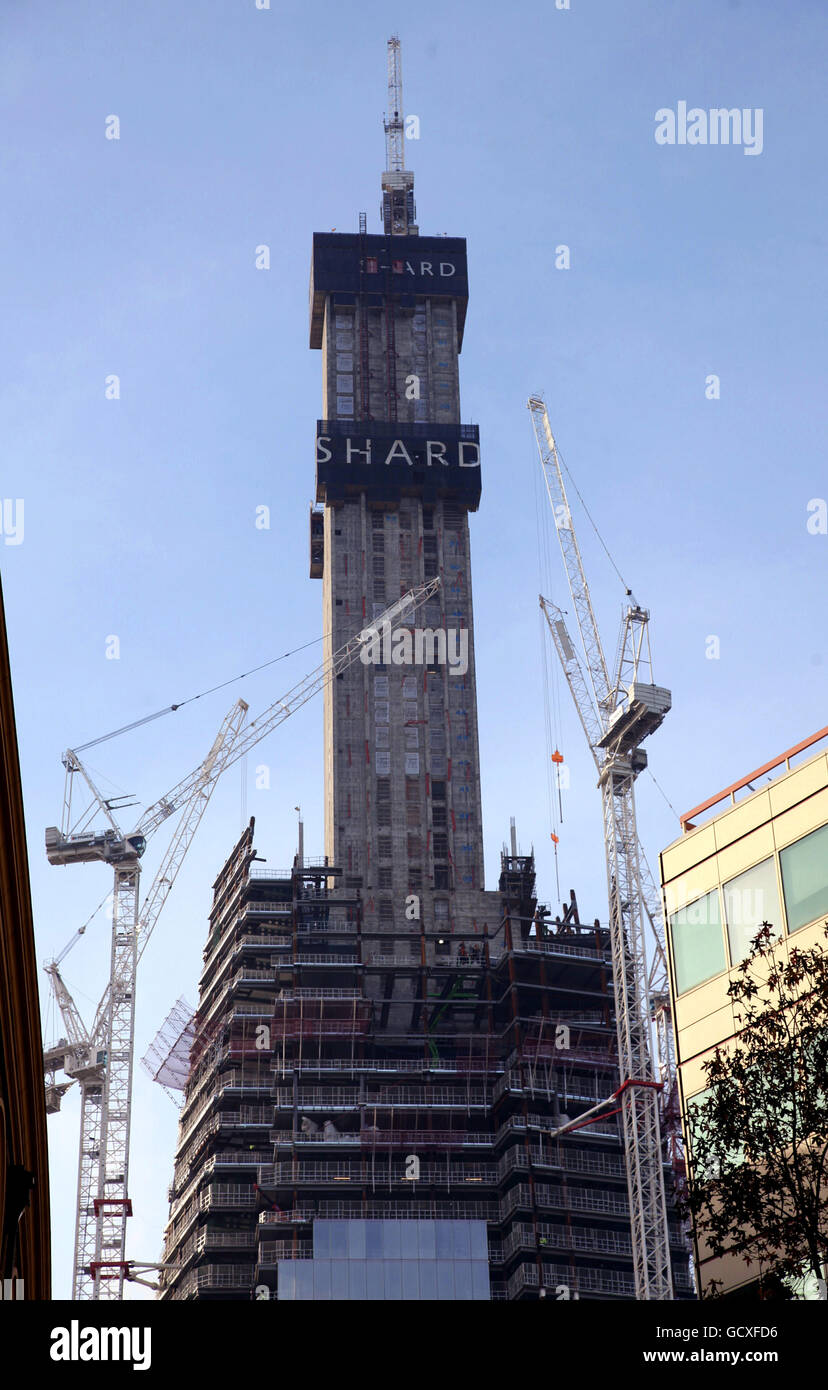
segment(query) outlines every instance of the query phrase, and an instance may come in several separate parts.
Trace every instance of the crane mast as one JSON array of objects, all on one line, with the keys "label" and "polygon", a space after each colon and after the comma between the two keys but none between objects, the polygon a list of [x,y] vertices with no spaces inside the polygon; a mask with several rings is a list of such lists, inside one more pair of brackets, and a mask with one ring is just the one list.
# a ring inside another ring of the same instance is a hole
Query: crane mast
[{"label": "crane mast", "polygon": [[[82,1088],[73,1279],[73,1299],[119,1300],[131,1269],[125,1253],[127,1218],[132,1214],[128,1178],[134,1048],[135,990],[138,965],[220,775],[358,658],[375,632],[386,624],[403,623],[439,589],[441,582],[437,577],[407,593],[254,720],[246,724],[247,704],[241,699],[229,710],[203,763],[145,811],[135,831],[124,836],[113,814],[114,802],[103,797],[75,751],[68,749],[63,758],[67,773],[61,829],[48,827],[45,835],[48,860],[57,865],[102,861],[113,865],[112,925],[109,979],[90,1031],[86,1030],[57,965],[64,954],[46,967],[69,1039],[44,1054],[44,1070],[51,1079],[59,1066]],[[139,913],[140,862],[149,837],[178,810],[182,815]],[[72,822],[73,779],[79,775],[92,793],[94,803]],[[52,1112],[58,1109],[65,1088],[46,1083]],[[110,827],[101,833],[89,828],[96,809],[103,812]]]},{"label": "crane mast", "polygon": [[382,221],[385,235],[416,235],[418,231],[413,191],[414,177],[413,172],[405,169],[404,147],[405,129],[402,84],[401,46],[399,38],[395,34],[387,42],[388,104],[384,120],[386,147],[386,168],[382,178]]},{"label": "crane mast", "polygon": [[[225,718],[207,757],[188,781],[187,795],[180,800],[181,818],[139,916],[140,859],[146,848],[147,836],[137,832],[125,837],[114,818],[112,802],[104,800],[75,751],[67,750],[63,760],[68,773],[62,829],[47,829],[47,853],[52,863],[103,861],[113,863],[112,924],[109,980],[90,1031],[86,1032],[55,962],[46,967],[73,1048],[63,1059],[64,1071],[81,1085],[81,1108],[73,1286],[74,1299],[120,1299],[127,1267],[125,1257],[126,1222],[131,1212],[128,1181],[134,1046],[135,988],[138,959],[160,914],[228,754],[244,722],[248,706],[239,699]],[[77,823],[72,823],[72,783],[79,773],[110,823],[103,836],[88,829],[91,813],[87,808]],[[48,1069],[55,1068],[55,1049],[43,1058]]]},{"label": "crane mast", "polygon": [[386,137],[386,171],[401,172],[404,168],[404,126],[402,96],[402,72],[400,39],[393,35],[387,44],[388,93],[388,107],[384,122]]},{"label": "crane mast", "polygon": [[[532,396],[528,403],[586,661],[586,676],[568,633],[563,613],[544,599],[540,601],[597,768],[601,793],[609,907],[609,921],[621,1085],[620,1089],[636,1292],[638,1300],[671,1300],[673,1296],[658,1094],[662,1084],[655,1076],[651,1051],[650,984],[644,926],[651,922],[657,939],[657,915],[646,901],[641,882],[649,874],[642,862],[636,823],[634,781],[648,761],[640,743],[659,726],[670,707],[670,692],[653,684],[646,611],[631,601],[625,611],[611,683],[572,520],[558,454],[543,400]],[[643,667],[649,667],[649,680],[642,680]],[[665,961],[660,942],[660,966]]]}]

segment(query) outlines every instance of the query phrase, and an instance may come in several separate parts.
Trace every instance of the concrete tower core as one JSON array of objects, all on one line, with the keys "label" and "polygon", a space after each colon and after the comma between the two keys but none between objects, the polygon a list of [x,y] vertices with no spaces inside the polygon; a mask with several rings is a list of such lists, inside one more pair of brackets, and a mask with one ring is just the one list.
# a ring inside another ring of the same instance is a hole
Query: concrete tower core
[{"label": "concrete tower core", "polygon": [[476,509],[481,491],[478,429],[461,423],[458,360],[463,338],[468,292],[465,239],[415,235],[412,172],[390,169],[383,176],[384,235],[320,234],[313,239],[310,305],[310,345],[323,351],[323,417],[317,424],[316,500],[325,510],[311,513],[312,575],[322,578],[326,657],[407,590],[439,574],[443,588],[414,619],[426,633],[419,659],[408,660],[387,634],[380,662],[355,665],[325,690],[325,849],[331,863],[341,866],[348,889],[363,888],[366,927],[394,920],[412,893],[420,897],[426,921],[475,932],[483,885],[483,853],[468,511]]}]

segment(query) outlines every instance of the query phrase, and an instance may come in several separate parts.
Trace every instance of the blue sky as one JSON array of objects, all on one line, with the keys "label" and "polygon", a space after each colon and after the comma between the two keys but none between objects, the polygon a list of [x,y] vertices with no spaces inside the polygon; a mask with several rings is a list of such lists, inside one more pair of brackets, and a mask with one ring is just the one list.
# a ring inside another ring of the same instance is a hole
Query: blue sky
[{"label": "blue sky", "polygon": [[[356,230],[359,210],[378,231],[387,35],[402,36],[406,113],[420,116],[420,140],[407,142],[422,232],[467,236],[471,298],[460,370],[464,420],[480,424],[484,499],[471,527],[487,878],[493,887],[511,813],[523,847],[535,842],[541,897],[554,898],[538,617],[538,466],[525,398],[543,389],[561,450],[624,577],[651,612],[656,679],[673,690],[673,711],[649,749],[651,768],[678,813],[825,725],[827,536],[808,534],[808,501],[826,496],[824,62],[827,18],[821,1],[573,0],[567,12],[545,3],[392,6],[211,0],[30,4],[7,0],[2,17],[4,336],[0,497],[24,500],[24,543],[0,545],[19,729],[39,957],[59,951],[109,888],[106,868],[50,869],[43,854],[43,827],[60,819],[63,750],[194,693],[321,635],[321,585],[307,577],[307,509],[313,493],[313,432],[321,401],[320,358],[306,347],[311,233]],[[141,1055],[179,994],[195,1002],[212,881],[241,828],[241,776],[234,770],[216,793],[140,969],[136,1054]],[[89,754],[102,778],[150,803],[202,759],[237,692],[259,711],[315,664],[317,647]],[[305,809],[307,851],[322,851],[322,709],[317,701],[271,737],[248,767],[247,811],[256,815],[259,851],[281,869],[295,852],[295,804]],[[607,915],[599,805],[592,765],[567,692],[558,679],[555,739],[572,769],[559,850],[562,893],[575,886],[584,917]],[[160,1252],[177,1123],[173,1105],[137,1070],[129,1254],[147,1261]],[[764,111],[764,148],[656,145],[655,111],[681,102]],[[56,1295],[69,1292],[78,1107],[71,1093],[50,1125]],[[109,968],[106,923],[99,916],[64,967],[81,1009],[91,1014]],[[606,646],[613,652],[623,592],[586,520],[575,516]],[[651,863],[679,830],[670,808],[646,776],[640,780],[640,829]],[[255,791],[253,761],[269,763],[272,789]],[[571,247],[571,269],[554,269],[554,246]],[[255,247],[271,246],[271,270],[255,270]],[[105,377],[121,377],[121,400],[105,400]],[[271,506],[271,530],[253,526],[259,504]],[[705,379],[720,376],[721,399],[705,399]],[[567,607],[560,564],[550,598]],[[120,140],[105,140],[105,119],[120,117]],[[162,849],[156,842],[145,859],[148,885]],[[109,635],[120,637],[120,660],[104,656]],[[705,659],[708,636],[720,637],[720,659]]]}]

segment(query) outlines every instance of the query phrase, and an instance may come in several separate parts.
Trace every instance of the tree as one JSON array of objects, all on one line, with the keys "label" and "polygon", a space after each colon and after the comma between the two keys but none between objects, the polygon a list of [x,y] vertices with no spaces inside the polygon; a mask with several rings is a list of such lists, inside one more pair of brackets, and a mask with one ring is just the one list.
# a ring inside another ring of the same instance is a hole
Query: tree
[{"label": "tree", "polygon": [[[708,1088],[687,1108],[691,1162],[685,1205],[714,1257],[730,1252],[780,1278],[812,1275],[822,1281],[828,1246],[828,952],[821,944],[806,950],[775,937],[771,925],[764,921],[727,992],[734,1003],[737,1033],[731,1045],[719,1047],[704,1065]],[[712,1280],[702,1296],[716,1296],[721,1282]]]}]

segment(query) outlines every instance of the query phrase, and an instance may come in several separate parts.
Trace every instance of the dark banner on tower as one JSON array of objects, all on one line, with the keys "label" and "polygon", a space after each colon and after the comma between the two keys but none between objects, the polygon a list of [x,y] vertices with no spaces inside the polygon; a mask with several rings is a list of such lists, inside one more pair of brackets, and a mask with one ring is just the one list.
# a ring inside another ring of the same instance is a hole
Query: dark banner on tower
[{"label": "dark banner on tower", "polygon": [[388,295],[453,298],[458,300],[458,330],[461,343],[468,292],[466,238],[402,236],[392,237],[352,234],[316,233],[313,238],[310,296],[311,308],[311,347],[322,347],[323,312],[325,297],[330,294],[375,296],[379,299]]},{"label": "dark banner on tower", "polygon": [[316,454],[317,501],[332,503],[364,493],[370,501],[395,502],[402,496],[415,496],[429,503],[441,498],[454,500],[475,511],[481,496],[479,429],[473,425],[335,421],[317,421]]}]

